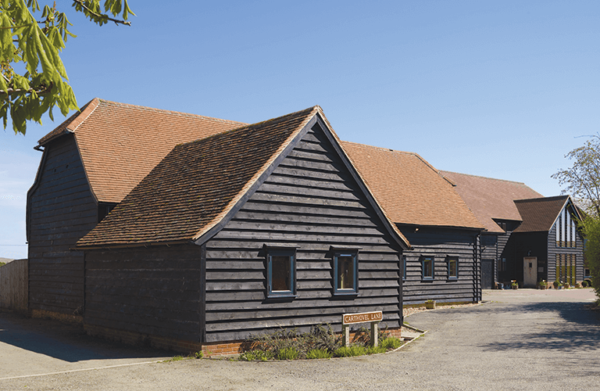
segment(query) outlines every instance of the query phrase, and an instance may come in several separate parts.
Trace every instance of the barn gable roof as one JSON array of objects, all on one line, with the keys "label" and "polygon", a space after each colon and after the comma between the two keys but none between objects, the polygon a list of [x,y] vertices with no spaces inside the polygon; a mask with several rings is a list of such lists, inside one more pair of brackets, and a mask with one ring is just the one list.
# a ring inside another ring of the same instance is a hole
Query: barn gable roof
[{"label": "barn gable roof", "polygon": [[[524,232],[546,232],[550,231],[560,213],[569,203],[573,205],[570,196],[564,195],[563,196],[549,197],[521,200],[515,200],[515,203],[523,219],[523,223],[514,231],[515,233]],[[578,207],[573,209],[578,215]]]},{"label": "barn gable roof", "polygon": [[469,228],[483,229],[483,227],[454,189],[452,183],[447,180],[431,165],[416,153],[404,152],[349,142],[342,142],[344,148],[355,165],[394,223],[424,226]]},{"label": "barn gable roof", "polygon": [[[277,165],[294,147],[305,133],[318,122],[345,161],[345,154],[339,146],[339,140],[329,125],[320,107],[316,106],[311,108],[259,123],[245,126],[189,143],[177,145],[124,199],[98,226],[80,240],[77,245],[79,249],[115,246],[131,246],[188,242],[204,243],[226,223],[269,175]],[[404,248],[410,247],[408,242],[380,208],[366,187],[361,187],[393,237]],[[347,166],[352,172],[356,173],[348,160]],[[361,183],[361,178],[357,176],[357,182]]]},{"label": "barn gable roof", "polygon": [[523,183],[445,171],[440,171],[441,174],[453,181],[456,185],[455,189],[488,232],[499,233],[505,233],[493,219],[519,221],[523,221],[522,217],[513,200],[524,199],[539,198],[543,196],[527,186]]},{"label": "barn gable roof", "polygon": [[59,137],[69,134],[74,135],[92,192],[99,202],[118,203],[178,144],[203,138],[245,125],[244,123],[219,119],[196,115],[120,103],[94,98],[63,123],[38,141],[38,147],[46,146]]}]

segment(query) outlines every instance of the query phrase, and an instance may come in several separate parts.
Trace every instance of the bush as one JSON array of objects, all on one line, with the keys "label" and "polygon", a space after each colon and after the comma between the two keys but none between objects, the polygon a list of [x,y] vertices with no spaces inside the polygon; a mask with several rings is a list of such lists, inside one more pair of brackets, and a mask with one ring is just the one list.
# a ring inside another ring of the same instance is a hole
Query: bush
[{"label": "bush", "polygon": [[587,282],[587,286],[592,287],[593,287],[592,281],[591,279],[587,279],[583,281],[586,282]]},{"label": "bush", "polygon": [[396,337],[389,337],[387,338],[382,340],[380,346],[384,348],[385,349],[395,349],[401,346],[402,345],[402,341]]},{"label": "bush", "polygon": [[366,354],[370,355],[373,354],[385,353],[387,350],[388,349],[384,347],[380,345],[381,346],[374,347],[370,347],[366,348]]},{"label": "bush", "polygon": [[588,286],[588,282],[584,280],[581,284],[583,288],[587,288]]},{"label": "bush", "polygon": [[280,360],[294,360],[298,358],[299,354],[299,352],[295,349],[291,347],[289,348],[285,348],[280,350],[277,357]]},{"label": "bush", "polygon": [[318,359],[331,358],[334,354],[324,349],[312,349],[306,354],[306,358],[309,359]]}]

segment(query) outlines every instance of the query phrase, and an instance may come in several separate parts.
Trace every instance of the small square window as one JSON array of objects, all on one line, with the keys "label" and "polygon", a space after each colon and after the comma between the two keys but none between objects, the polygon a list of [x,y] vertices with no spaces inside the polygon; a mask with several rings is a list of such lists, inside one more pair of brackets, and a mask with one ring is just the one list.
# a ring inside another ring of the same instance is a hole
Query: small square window
[{"label": "small square window", "polygon": [[334,288],[334,295],[354,295],[358,293],[358,253],[355,249],[354,251],[342,251],[333,253]]},{"label": "small square window", "polygon": [[422,260],[422,276],[423,280],[433,280],[434,278],[434,258],[432,257],[423,257]]},{"label": "small square window", "polygon": [[296,293],[296,266],[295,257],[296,259],[295,249],[270,249],[266,248],[267,274],[267,297],[294,297]]},{"label": "small square window", "polygon": [[453,280],[454,280],[458,279],[458,257],[448,257],[447,260],[448,266],[447,264],[448,270],[448,279]]}]

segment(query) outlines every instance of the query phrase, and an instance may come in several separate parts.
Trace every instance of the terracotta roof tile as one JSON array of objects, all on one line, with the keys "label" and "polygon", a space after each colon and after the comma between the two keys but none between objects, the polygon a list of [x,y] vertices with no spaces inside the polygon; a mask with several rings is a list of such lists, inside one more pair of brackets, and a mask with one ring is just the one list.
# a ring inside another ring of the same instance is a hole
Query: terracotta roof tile
[{"label": "terracotta roof tile", "polygon": [[342,142],[344,149],[387,214],[393,222],[400,224],[411,224],[427,226],[461,227],[470,228],[483,228],[476,218],[453,188],[452,184],[439,174],[437,170],[417,154],[398,151],[348,142]]},{"label": "terracotta roof tile", "polygon": [[513,232],[548,232],[552,227],[556,219],[570,196],[557,196],[555,197],[549,197],[524,200],[516,200],[515,203],[524,222]]},{"label": "terracotta roof tile", "polygon": [[489,232],[503,233],[504,231],[495,223],[493,219],[523,221],[513,201],[519,199],[541,198],[543,196],[527,186],[523,183],[444,171],[440,171],[441,174],[455,183],[457,191],[479,220]]},{"label": "terracotta roof tile", "polygon": [[67,132],[74,133],[92,190],[100,202],[118,203],[178,144],[203,138],[245,125],[244,123],[170,111],[112,102],[95,98],[74,115],[39,141],[39,145],[44,145]]},{"label": "terracotta roof tile", "polygon": [[133,244],[171,242],[196,239],[220,221],[254,183],[320,108],[315,107],[271,120],[214,135],[194,142],[178,145],[150,172],[98,226],[79,241],[77,246],[129,245]]}]

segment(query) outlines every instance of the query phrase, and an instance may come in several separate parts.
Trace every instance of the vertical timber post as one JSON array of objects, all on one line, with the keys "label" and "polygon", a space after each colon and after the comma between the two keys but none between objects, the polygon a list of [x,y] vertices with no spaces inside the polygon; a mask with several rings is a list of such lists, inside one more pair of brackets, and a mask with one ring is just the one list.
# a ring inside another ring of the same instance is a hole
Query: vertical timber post
[{"label": "vertical timber post", "polygon": [[200,333],[199,338],[202,343],[206,342],[206,242],[200,246],[200,265],[199,288],[199,323]]},{"label": "vertical timber post", "polygon": [[371,322],[371,346],[377,347],[378,345],[378,333],[379,331],[378,322]]},{"label": "vertical timber post", "polygon": [[342,326],[343,338],[343,346],[347,346],[346,347],[350,345],[350,335],[349,331],[350,327],[351,326],[343,324]]}]

